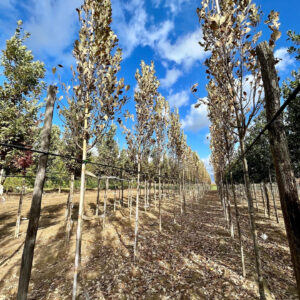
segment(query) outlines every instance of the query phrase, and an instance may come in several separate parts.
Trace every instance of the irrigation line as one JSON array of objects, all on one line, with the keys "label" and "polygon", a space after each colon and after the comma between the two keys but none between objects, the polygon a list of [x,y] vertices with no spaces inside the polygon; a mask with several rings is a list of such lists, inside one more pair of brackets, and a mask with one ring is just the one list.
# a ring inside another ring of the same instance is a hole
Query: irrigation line
[{"label": "irrigation line", "polygon": [[270,121],[269,121],[259,133],[249,146],[247,148],[243,154],[240,154],[236,161],[231,165],[230,165],[228,170],[225,172],[225,176],[227,176],[228,172],[242,159],[242,157],[246,155],[251,149],[254,145],[266,131],[266,130],[270,128],[271,125],[278,117],[290,103],[292,100],[296,99],[296,97],[300,91],[300,84],[298,84],[298,85],[294,90],[288,97],[286,101],[285,101],[274,115]]},{"label": "irrigation line", "polygon": [[13,148],[24,151],[28,151],[41,154],[47,155],[64,158],[65,159],[69,159],[74,160],[78,163],[80,164],[85,163],[106,167],[112,168],[115,169],[124,170],[130,172],[131,172],[131,170],[119,167],[109,165],[98,163],[92,162],[88,160],[83,161],[83,160],[72,156],[59,154],[60,153],[47,152],[35,149],[33,149],[20,145],[10,144],[4,143],[0,143],[0,146],[9,147],[9,148]]},{"label": "irrigation line", "polygon": [[[0,146],[12,148],[17,149],[23,151],[28,151],[41,154],[59,157],[70,160],[74,160],[78,163],[83,163],[100,166],[115,169],[117,169],[121,171],[124,171],[130,174],[135,174],[138,172],[133,169],[128,169],[126,168],[109,165],[94,162],[87,160],[83,161],[83,160],[72,156],[59,154],[60,153],[47,152],[35,149],[33,149],[20,145],[10,144],[4,143],[0,143]],[[178,178],[174,177],[169,177],[162,175],[155,174],[154,178],[155,177],[161,177],[165,179],[166,180],[171,179],[178,180]],[[149,173],[145,172],[140,172],[141,175],[150,175]]]},{"label": "irrigation line", "polygon": [[[5,178],[33,178],[31,179],[36,178],[36,176],[24,175],[25,176],[19,175],[5,175]],[[47,179],[55,179],[58,177],[46,176]]]}]

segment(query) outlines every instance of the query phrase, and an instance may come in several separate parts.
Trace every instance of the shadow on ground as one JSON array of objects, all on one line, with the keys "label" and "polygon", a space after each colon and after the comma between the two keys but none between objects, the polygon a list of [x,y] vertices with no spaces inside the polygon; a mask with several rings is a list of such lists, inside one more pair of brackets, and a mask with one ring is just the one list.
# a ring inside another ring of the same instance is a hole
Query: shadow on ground
[{"label": "shadow on ground", "polygon": [[[102,218],[98,217],[84,222],[82,244],[82,269],[80,281],[81,291],[80,299],[86,299],[86,295],[91,299],[168,299],[230,299],[259,299],[254,277],[255,269],[247,209],[242,202],[240,206],[245,249],[247,278],[241,276],[239,245],[237,236],[232,239],[226,226],[216,191],[209,191],[203,198],[193,202],[187,201],[186,213],[181,216],[179,198],[174,204],[172,196],[163,203],[162,216],[162,232],[159,232],[158,211],[154,209],[153,200],[148,211],[144,211],[142,196],[141,202],[137,262],[133,263],[134,222],[135,211],[133,208],[131,221],[129,217],[129,209],[125,207],[113,211],[113,194],[109,197],[106,226],[102,229]],[[64,218],[65,202],[44,206],[40,224],[41,230],[37,245],[30,287],[29,299],[70,299],[72,287],[76,224],[78,205],[74,205],[72,234],[70,242],[66,244]],[[268,236],[267,240],[259,239],[262,255],[263,274],[265,278],[267,293],[270,299],[295,299],[295,286],[283,224],[265,219],[260,210],[258,224],[258,236],[265,232]],[[7,292],[7,299],[14,299],[17,280],[15,265],[11,265],[1,279],[0,288]],[[87,196],[86,215],[93,216],[95,209],[95,193]],[[14,280],[14,288],[9,289],[6,283],[10,280]],[[11,219],[4,214],[3,218]],[[127,203],[126,197],[123,203]],[[101,213],[103,208],[101,201]]]}]

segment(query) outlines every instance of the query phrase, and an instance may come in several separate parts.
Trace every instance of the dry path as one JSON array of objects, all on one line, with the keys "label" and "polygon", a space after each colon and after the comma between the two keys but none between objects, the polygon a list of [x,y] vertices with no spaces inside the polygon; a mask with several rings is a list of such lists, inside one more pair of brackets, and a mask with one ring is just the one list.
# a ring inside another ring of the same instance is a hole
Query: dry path
[{"label": "dry path", "polygon": [[[134,220],[129,221],[129,209],[117,207],[117,211],[113,213],[112,192],[110,196],[109,215],[107,224],[104,230],[99,219],[85,221],[83,233],[83,260],[82,284],[84,292],[80,299],[258,299],[257,289],[253,277],[255,270],[246,207],[244,202],[241,206],[242,224],[246,254],[247,279],[240,277],[241,272],[238,239],[231,239],[225,225],[222,210],[215,191],[211,191],[198,201],[187,200],[187,213],[181,216],[177,198],[175,208],[175,224],[173,197],[163,203],[162,232],[159,232],[158,219],[158,210],[154,209],[153,202],[149,210],[144,212],[142,199],[140,216],[139,261],[136,265],[132,264]],[[76,224],[76,207],[71,242],[66,245],[64,218],[66,194],[50,194],[44,196],[41,220],[30,287],[29,299],[70,299],[72,283],[74,240]],[[295,286],[282,219],[278,226],[274,220],[265,219],[260,211],[258,226],[259,238],[263,232],[268,236],[267,240],[258,239],[262,248],[263,264],[263,271],[266,279],[269,299],[297,299],[295,295]],[[27,225],[27,221],[22,222],[21,230],[22,234],[18,240],[13,238],[15,219],[17,208],[17,197],[10,197],[6,202],[0,204],[0,299],[15,299],[22,248]],[[96,192],[87,192],[87,215],[92,216],[95,209]],[[27,214],[31,197],[27,196],[24,203],[24,217]],[[74,203],[78,201],[77,194]]]}]

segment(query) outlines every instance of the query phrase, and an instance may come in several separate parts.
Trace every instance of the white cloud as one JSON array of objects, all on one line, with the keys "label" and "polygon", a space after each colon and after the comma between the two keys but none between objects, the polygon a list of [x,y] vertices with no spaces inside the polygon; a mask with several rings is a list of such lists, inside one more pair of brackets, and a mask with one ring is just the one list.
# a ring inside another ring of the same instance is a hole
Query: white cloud
[{"label": "white cloud", "polygon": [[[156,25],[151,24],[151,18],[147,13],[145,7],[145,1],[141,0],[131,0],[126,3],[120,0],[112,0],[113,16],[113,27],[119,38],[121,46],[123,50],[123,55],[125,58],[130,56],[136,47],[141,46],[150,46],[154,51],[160,55],[162,59],[174,62],[178,64],[182,64],[188,68],[196,61],[201,60],[207,56],[203,49],[198,44],[202,37],[202,32],[200,28],[194,31],[179,37],[175,42],[171,42],[169,38],[170,32],[173,32],[174,26],[174,22],[171,20],[166,20]],[[165,6],[176,10],[185,2],[190,0],[173,0],[171,1],[166,1]],[[161,1],[156,1],[154,5],[158,6]]]},{"label": "white cloud", "polygon": [[162,59],[161,63],[163,67],[167,69],[168,67],[168,62],[163,60]]},{"label": "white cloud", "polygon": [[154,47],[157,42],[161,40],[165,40],[169,34],[174,28],[174,24],[172,21],[168,20],[165,21],[157,26],[151,26],[149,30],[148,30],[145,32],[149,35],[144,39],[144,44],[149,46]]},{"label": "white cloud", "polygon": [[139,91],[139,86],[137,82],[136,84],[133,90],[134,90],[134,93]]},{"label": "white cloud", "polygon": [[136,0],[131,0],[125,4],[123,0],[112,0],[113,16],[113,27],[118,35],[123,52],[123,57],[129,57],[136,47],[140,45],[153,47],[156,42],[167,37],[170,31],[173,29],[174,25],[172,21],[167,20],[155,26],[154,25],[147,28],[147,22],[150,21],[144,6],[144,1]]},{"label": "white cloud", "polygon": [[181,7],[185,4],[186,4],[191,1],[189,0],[166,0],[165,3],[165,7],[169,8],[172,14],[178,14],[181,9]]},{"label": "white cloud", "polygon": [[161,87],[166,88],[168,88],[172,86],[182,74],[183,73],[179,70],[175,68],[171,68],[173,69],[168,69],[166,73],[166,77],[162,79],[160,79],[160,83]]},{"label": "white cloud", "polygon": [[79,28],[79,25],[77,13],[75,9],[82,4],[82,0],[66,0],[62,1],[44,0],[43,1],[37,0],[31,0],[26,6],[27,10],[30,14],[28,21],[24,22],[24,29],[31,33],[31,37],[28,42],[30,48],[43,59],[47,58],[51,58],[64,65],[68,65],[73,61],[71,48]]},{"label": "white cloud", "polygon": [[200,46],[198,42],[202,39],[202,31],[200,28],[192,32],[178,38],[175,43],[171,43],[169,40],[163,39],[159,41],[157,45],[157,49],[160,55],[163,59],[167,59],[175,62],[178,64],[183,64],[187,68],[191,67],[194,62],[199,60],[203,60],[207,55],[207,54]]},{"label": "white cloud", "polygon": [[168,9],[172,15],[177,15],[181,9],[183,5],[191,1],[189,0],[164,0],[166,1],[158,0],[152,0],[154,1],[154,5],[157,9],[164,1],[164,7]]},{"label": "white cloud", "polygon": [[277,70],[280,72],[286,71],[287,67],[294,64],[295,62],[295,60],[290,56],[288,52],[287,53],[288,48],[279,48],[279,49],[275,51],[274,55],[275,57],[280,59],[279,63],[276,66]]},{"label": "white cloud", "polygon": [[176,107],[178,108],[185,105],[189,102],[189,91],[180,91],[180,92],[173,94],[169,95],[167,98],[168,102],[169,100],[170,107]]},{"label": "white cloud", "polygon": [[197,132],[199,130],[208,127],[210,123],[207,114],[207,109],[206,105],[203,104],[199,107],[197,109],[193,103],[190,107],[190,111],[188,113],[182,121],[182,124],[183,128],[189,131]]},{"label": "white cloud", "polygon": [[[199,29],[181,36],[173,43],[170,39],[170,32],[174,33],[174,24],[173,20],[165,20],[155,25],[154,18],[147,14],[145,7],[145,0],[130,0],[126,1],[118,0],[112,0],[113,21],[112,25],[120,40],[120,46],[123,50],[123,57],[129,57],[137,46],[149,46],[166,61],[171,61],[189,67],[192,63],[205,57],[205,54],[198,44],[201,37],[201,30]],[[66,0],[62,1],[54,0],[29,0],[22,4],[15,0],[0,0],[0,9],[5,9],[7,13],[11,11],[13,25],[17,22],[16,13],[12,13],[16,10],[17,6],[22,5],[22,9],[26,11],[28,18],[24,23],[24,29],[31,33],[31,37],[28,41],[29,46],[41,59],[45,60],[50,58],[55,62],[67,65],[74,62],[71,51],[73,41],[75,40],[79,27],[78,17],[75,8],[82,4],[82,0]],[[191,0],[158,0],[153,4],[157,6],[162,5],[174,12],[178,12],[184,4]],[[1,28],[12,26],[7,26],[0,19]],[[8,37],[2,33],[1,36],[6,39]]]}]

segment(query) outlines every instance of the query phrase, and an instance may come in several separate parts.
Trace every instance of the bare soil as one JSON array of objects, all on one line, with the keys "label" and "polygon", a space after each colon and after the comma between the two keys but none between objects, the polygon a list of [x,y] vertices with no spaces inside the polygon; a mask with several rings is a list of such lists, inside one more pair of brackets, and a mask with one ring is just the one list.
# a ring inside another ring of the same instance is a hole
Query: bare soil
[{"label": "bare soil", "polygon": [[[239,206],[242,217],[242,230],[245,248],[247,278],[242,278],[238,238],[236,230],[234,240],[230,236],[216,191],[208,191],[202,199],[187,199],[187,212],[181,216],[178,197],[175,203],[175,223],[174,219],[174,196],[164,199],[162,210],[162,232],[159,233],[158,210],[154,208],[153,198],[150,206],[145,213],[143,198],[140,209],[139,250],[138,263],[133,263],[134,217],[136,212],[133,208],[131,221],[127,204],[127,192],[125,191],[125,207],[117,206],[117,210],[113,212],[113,192],[109,193],[108,216],[103,230],[101,217],[84,221],[82,246],[81,299],[259,299],[257,285],[255,281],[255,267],[246,202],[242,199]],[[70,243],[65,242],[65,221],[64,217],[67,197],[66,193],[52,193],[43,195],[42,212],[38,233],[28,299],[71,299],[75,242],[76,223],[78,206],[78,193],[74,198],[73,226]],[[268,299],[297,299],[295,283],[281,211],[279,209],[280,223],[277,225],[273,212],[270,220],[264,216],[261,201],[258,216],[258,234],[262,257],[263,272]],[[15,299],[18,283],[20,263],[28,220],[21,220],[21,234],[18,239],[14,238],[14,234],[18,201],[18,196],[8,196],[6,201],[0,203],[0,300]],[[95,214],[96,192],[87,191],[85,213],[89,218]],[[21,217],[28,217],[31,195],[25,196]],[[103,194],[101,194],[101,211],[103,208]],[[267,236],[266,240],[262,239],[262,234]]]}]

